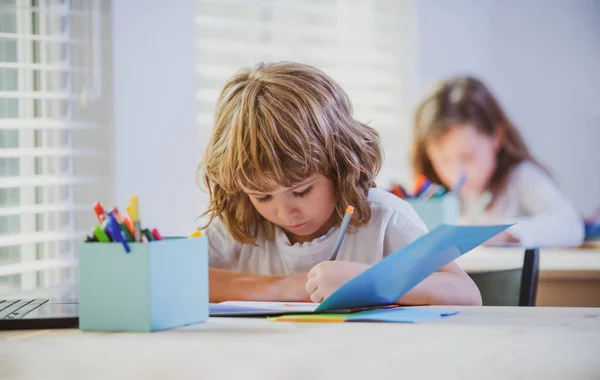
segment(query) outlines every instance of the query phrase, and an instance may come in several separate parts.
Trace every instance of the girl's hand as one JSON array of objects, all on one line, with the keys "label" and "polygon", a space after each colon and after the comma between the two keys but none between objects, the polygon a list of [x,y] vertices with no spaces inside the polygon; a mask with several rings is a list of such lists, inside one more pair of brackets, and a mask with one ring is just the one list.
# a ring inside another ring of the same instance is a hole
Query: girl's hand
[{"label": "girl's hand", "polygon": [[370,265],[345,261],[326,261],[318,264],[309,271],[306,284],[306,290],[310,295],[311,302],[321,302],[349,280],[367,269]]},{"label": "girl's hand", "polygon": [[493,237],[487,241],[482,245],[487,246],[500,246],[505,245],[508,243],[519,243],[519,240],[515,238],[507,232],[505,231],[504,231],[499,234]]}]

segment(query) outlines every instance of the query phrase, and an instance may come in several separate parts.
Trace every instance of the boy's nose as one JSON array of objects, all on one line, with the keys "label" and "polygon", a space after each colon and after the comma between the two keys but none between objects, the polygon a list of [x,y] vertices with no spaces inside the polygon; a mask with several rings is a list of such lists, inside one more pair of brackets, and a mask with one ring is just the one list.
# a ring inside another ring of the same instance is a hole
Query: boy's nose
[{"label": "boy's nose", "polygon": [[284,221],[293,222],[292,218],[298,214],[298,210],[294,205],[284,202],[282,202],[278,204],[277,209],[277,214],[278,218]]}]

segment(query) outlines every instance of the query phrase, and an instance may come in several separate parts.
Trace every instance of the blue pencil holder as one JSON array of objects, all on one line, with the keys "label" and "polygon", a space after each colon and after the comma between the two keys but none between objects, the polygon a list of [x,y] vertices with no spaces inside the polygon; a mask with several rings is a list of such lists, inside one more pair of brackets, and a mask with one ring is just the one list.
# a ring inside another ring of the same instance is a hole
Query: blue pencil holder
[{"label": "blue pencil holder", "polygon": [[441,224],[457,224],[460,218],[461,206],[459,197],[451,193],[438,198],[433,198],[428,200],[416,199],[409,199],[407,200],[413,207],[430,231]]},{"label": "blue pencil holder", "polygon": [[132,252],[126,253],[121,243],[81,243],[79,251],[79,329],[85,331],[146,332],[168,329],[206,321],[209,315],[208,268],[208,247],[206,235],[198,238],[166,238],[165,240],[146,243],[129,243]]}]

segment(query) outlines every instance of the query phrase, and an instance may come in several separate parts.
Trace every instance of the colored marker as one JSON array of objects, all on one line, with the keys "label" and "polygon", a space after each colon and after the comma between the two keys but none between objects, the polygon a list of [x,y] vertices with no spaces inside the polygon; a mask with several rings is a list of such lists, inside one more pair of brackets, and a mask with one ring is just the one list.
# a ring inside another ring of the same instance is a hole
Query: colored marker
[{"label": "colored marker", "polygon": [[417,197],[419,193],[426,182],[427,180],[426,176],[422,174],[421,174],[416,177],[414,186],[413,190],[413,194]]},{"label": "colored marker", "polygon": [[127,207],[127,211],[130,217],[133,224],[135,233],[134,234],[136,242],[141,242],[141,227],[139,215],[139,199],[137,195],[132,195],[129,199],[129,204]]},{"label": "colored marker", "polygon": [[423,191],[420,197],[422,200],[426,201],[428,200],[438,193],[439,191],[440,186],[436,184],[432,184],[424,191]]},{"label": "colored marker", "polygon": [[114,209],[113,207],[112,213],[117,221],[124,235],[128,242],[132,242],[134,241],[134,237],[131,233],[128,227],[121,216],[118,210],[119,209],[115,207]]},{"label": "colored marker", "polygon": [[104,231],[101,226],[95,226],[93,231],[96,238],[98,242],[107,243],[105,242],[110,242],[110,240],[106,233]]},{"label": "colored marker", "polygon": [[415,193],[415,197],[420,197],[431,187],[432,183],[432,182],[426,179],[417,193]]},{"label": "colored marker", "polygon": [[154,238],[159,241],[163,239],[161,235],[157,229],[155,227],[151,232]]},{"label": "colored marker", "polygon": [[461,172],[457,182],[453,187],[451,191],[459,194],[466,181],[466,173],[462,172]]},{"label": "colored marker", "polygon": [[101,223],[108,219],[108,216],[101,203],[99,202],[97,202],[94,206],[94,211],[97,216],[99,222]]},{"label": "colored marker", "polygon": [[123,219],[126,226],[129,231],[131,236],[133,237],[135,233],[133,226],[130,219],[128,217],[124,217]]},{"label": "colored marker", "polygon": [[395,184],[392,187],[392,188],[391,192],[398,197],[402,198],[406,198],[407,197],[407,193],[406,192],[403,188],[402,186]]},{"label": "colored marker", "polygon": [[153,235],[150,231],[150,230],[146,228],[147,229],[143,229],[142,232],[143,236],[145,236],[147,241],[149,242],[154,241],[156,240]]},{"label": "colored marker", "polygon": [[346,212],[342,221],[340,229],[338,235],[334,244],[334,247],[330,256],[330,261],[336,259],[344,237],[349,225],[351,219],[353,215],[354,209],[352,206],[347,206]]},{"label": "colored marker", "polygon": [[110,218],[108,216],[102,223],[100,226],[109,239],[110,242],[115,241],[112,236],[112,232],[110,230],[109,226],[108,226]]},{"label": "colored marker", "polygon": [[124,237],[121,231],[121,229],[117,221],[114,216],[115,215],[109,214],[109,221],[107,226],[112,236],[114,241],[121,242],[123,246],[125,249],[125,251],[129,253],[131,251],[126,239]]},{"label": "colored marker", "polygon": [[447,189],[445,187],[441,186],[439,186],[439,188],[435,194],[434,193],[434,197],[441,197],[447,193]]},{"label": "colored marker", "polygon": [[194,238],[201,237],[203,235],[201,231],[197,230],[193,232],[193,233],[189,235],[189,238]]}]

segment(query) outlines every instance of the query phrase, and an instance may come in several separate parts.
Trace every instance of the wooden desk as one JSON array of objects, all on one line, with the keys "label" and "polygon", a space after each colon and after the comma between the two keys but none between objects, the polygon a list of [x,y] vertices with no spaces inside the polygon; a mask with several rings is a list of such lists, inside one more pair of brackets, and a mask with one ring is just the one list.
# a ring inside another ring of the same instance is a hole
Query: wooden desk
[{"label": "wooden desk", "polygon": [[[567,306],[600,307],[600,249],[540,249],[540,275],[536,303],[540,306]],[[522,267],[524,248],[501,248],[479,247],[459,258],[457,262],[468,272],[478,272],[517,268]]]},{"label": "wooden desk", "polygon": [[442,378],[447,379],[598,379],[600,375],[600,309],[574,308],[505,308],[461,307],[458,315],[423,324],[349,323],[285,323],[256,319],[211,318],[208,322],[175,330],[156,333],[83,333],[78,330],[13,331],[0,333],[0,358],[1,378],[12,379],[184,379],[356,379]]}]

